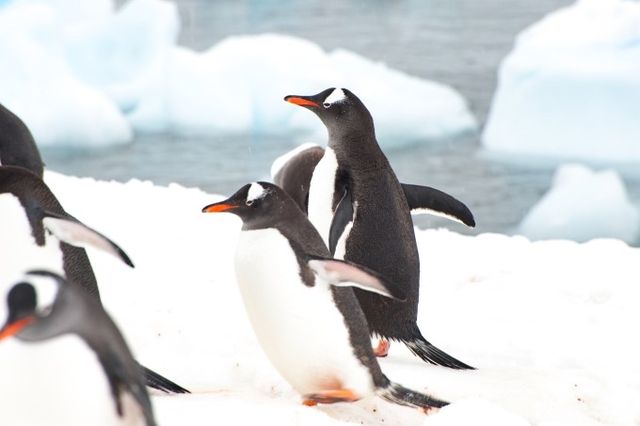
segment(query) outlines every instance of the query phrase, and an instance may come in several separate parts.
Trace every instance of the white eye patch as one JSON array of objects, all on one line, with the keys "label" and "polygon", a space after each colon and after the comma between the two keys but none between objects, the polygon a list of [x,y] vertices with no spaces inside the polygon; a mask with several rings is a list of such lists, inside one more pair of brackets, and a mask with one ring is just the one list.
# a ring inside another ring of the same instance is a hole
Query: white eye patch
[{"label": "white eye patch", "polygon": [[346,96],[343,90],[336,88],[338,89],[334,89],[332,93],[326,98],[323,104],[326,108],[337,102],[338,102],[342,101],[346,99]]},{"label": "white eye patch", "polygon": [[58,287],[58,283],[53,277],[28,274],[24,277],[24,281],[30,284],[34,287],[36,293],[37,305],[36,309],[40,313],[46,315],[49,313],[57,295],[59,289]]},{"label": "white eye patch", "polygon": [[255,183],[252,183],[249,189],[247,196],[247,203],[252,202],[257,199],[264,197],[267,193],[264,187],[262,187],[259,183],[253,182]]}]

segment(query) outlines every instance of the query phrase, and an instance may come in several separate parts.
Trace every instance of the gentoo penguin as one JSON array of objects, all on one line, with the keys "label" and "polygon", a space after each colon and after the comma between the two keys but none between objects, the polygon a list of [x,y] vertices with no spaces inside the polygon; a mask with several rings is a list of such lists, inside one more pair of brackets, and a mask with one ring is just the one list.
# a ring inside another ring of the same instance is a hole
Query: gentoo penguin
[{"label": "gentoo penguin", "polygon": [[[313,96],[286,96],[285,101],[307,108],[319,117],[328,130],[328,145],[323,156],[313,171],[308,200],[308,216],[335,257],[351,261],[377,271],[402,287],[407,296],[405,301],[392,300],[356,288],[355,293],[366,316],[371,333],[382,338],[377,353],[385,356],[389,340],[399,340],[424,361],[453,368],[468,369],[473,368],[452,357],[431,344],[423,337],[417,325],[420,271],[418,252],[410,213],[412,209],[439,207],[441,211],[457,217],[462,212],[461,221],[473,224],[473,217],[463,204],[442,192],[429,188],[412,185],[401,185],[376,140],[373,119],[364,105],[350,90],[331,88]],[[449,211],[450,206],[457,206],[460,210]]]},{"label": "gentoo penguin", "polygon": [[377,273],[349,262],[332,259],[319,234],[296,204],[282,189],[270,183],[258,182],[244,186],[228,199],[202,208],[207,213],[229,212],[238,215],[243,222],[235,257],[236,275],[248,315],[260,344],[273,365],[303,398],[306,405],[353,401],[369,396],[376,395],[398,404],[422,408],[441,407],[448,403],[403,387],[390,381],[381,371],[371,347],[366,320],[350,287],[355,287],[389,298],[404,298],[400,289],[386,281]]},{"label": "gentoo penguin", "polygon": [[[155,425],[151,404],[142,373],[117,327],[95,298],[58,275],[48,271],[36,270],[29,272],[23,280],[12,287],[7,295],[8,315],[5,325],[0,331],[0,340],[14,335],[17,340],[11,348],[22,357],[13,360],[2,374],[5,397],[9,394],[0,413],[0,423],[10,425],[62,424],[67,425]],[[0,345],[1,354],[5,345]]]},{"label": "gentoo penguin", "polygon": [[[101,249],[114,255],[127,265],[133,266],[132,262],[120,247],[103,235],[83,224],[65,211],[48,187],[39,177],[22,167],[0,166],[0,221],[3,225],[0,240],[0,288],[5,288],[8,283],[22,274],[24,270],[34,267],[47,269],[64,276],[75,285],[79,286],[99,303],[100,299],[96,279],[88,257],[83,247],[90,246]],[[184,393],[185,389],[151,370],[141,366],[150,386],[167,392]]]},{"label": "gentoo penguin", "polygon": [[0,105],[0,165],[7,165],[20,166],[30,170],[40,177],[43,177],[43,163],[33,137],[29,130],[22,120],[1,104]]}]

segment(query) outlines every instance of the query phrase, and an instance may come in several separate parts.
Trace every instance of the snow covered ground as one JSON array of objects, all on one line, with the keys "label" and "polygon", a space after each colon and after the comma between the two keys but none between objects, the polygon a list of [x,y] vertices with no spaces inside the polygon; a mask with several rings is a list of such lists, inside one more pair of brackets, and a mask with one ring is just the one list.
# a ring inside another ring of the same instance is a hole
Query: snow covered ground
[{"label": "snow covered ground", "polygon": [[195,391],[191,396],[153,396],[159,425],[257,424],[302,425],[366,424],[448,426],[465,424],[510,425],[631,425],[640,423],[640,366],[640,345],[635,339],[635,326],[640,323],[640,251],[616,240],[596,240],[583,244],[566,241],[531,242],[524,238],[485,233],[477,237],[463,236],[443,229],[416,231],[422,263],[422,285],[419,324],[427,338],[456,357],[480,368],[476,371],[455,371],[423,364],[396,343],[387,359],[381,361],[385,373],[394,380],[451,401],[451,405],[429,416],[373,398],[355,403],[310,408],[300,405],[300,397],[281,379],[262,354],[246,318],[235,282],[232,259],[240,223],[233,215],[203,215],[200,208],[222,197],[174,185],[165,188],[134,180],[125,184],[69,177],[49,171],[44,177],[67,210],[123,246],[137,266],[134,270],[125,267],[106,254],[89,250],[107,310],[114,316],[140,361]]},{"label": "snow covered ground", "polygon": [[476,123],[462,96],[446,85],[413,77],[345,50],[326,52],[310,41],[285,35],[270,34],[228,37],[201,53],[176,45],[181,25],[175,4],[164,0],[132,0],[116,11],[112,0],[95,0],[89,3],[72,0],[15,0],[0,7],[0,63],[12,65],[0,68],[0,101],[26,121],[39,144],[100,145],[129,142],[135,132],[164,132],[193,135],[215,135],[224,132],[282,134],[292,131],[325,136],[324,128],[315,117],[282,101],[289,94],[315,94],[331,86],[347,87],[360,96],[376,118],[378,137],[387,147],[446,137],[475,129]]},{"label": "snow covered ground", "polygon": [[597,161],[637,162],[640,158],[640,123],[638,116],[640,105],[640,2],[624,0],[579,0],[573,5],[554,12],[522,32],[517,38],[513,50],[504,60],[500,69],[498,86],[483,137],[485,146],[493,150]]}]

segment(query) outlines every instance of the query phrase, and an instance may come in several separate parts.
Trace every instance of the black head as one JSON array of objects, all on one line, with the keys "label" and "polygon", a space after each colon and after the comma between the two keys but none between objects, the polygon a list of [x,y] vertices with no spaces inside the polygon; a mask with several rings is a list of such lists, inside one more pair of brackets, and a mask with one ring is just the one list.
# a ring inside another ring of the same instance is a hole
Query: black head
[{"label": "black head", "polygon": [[305,107],[316,114],[320,118],[327,128],[330,139],[336,139],[351,134],[365,135],[374,134],[373,120],[370,113],[357,96],[347,89],[343,88],[330,88],[312,96],[306,96],[290,95],[285,97],[284,100],[290,103]]},{"label": "black head", "polygon": [[43,175],[43,165],[40,154],[33,138],[29,130],[22,120],[1,104],[0,105],[0,164],[7,165],[11,165],[23,167],[31,171],[40,177]]},{"label": "black head", "polygon": [[303,214],[293,200],[280,188],[272,183],[264,182],[255,182],[246,185],[241,188],[229,198],[223,201],[205,206],[202,211],[206,213],[218,213],[223,212],[232,213],[240,217],[243,222],[243,229],[256,229],[272,227],[277,223],[293,215]]},{"label": "black head", "polygon": [[29,334],[33,330],[38,330],[37,334],[42,338],[28,338],[28,340],[39,340],[54,336],[44,335],[42,331],[50,332],[46,325],[54,307],[63,278],[55,274],[45,271],[30,271],[25,280],[14,285],[10,290],[7,296],[8,314],[7,320],[0,332],[0,340],[15,335],[19,337],[23,334]]}]

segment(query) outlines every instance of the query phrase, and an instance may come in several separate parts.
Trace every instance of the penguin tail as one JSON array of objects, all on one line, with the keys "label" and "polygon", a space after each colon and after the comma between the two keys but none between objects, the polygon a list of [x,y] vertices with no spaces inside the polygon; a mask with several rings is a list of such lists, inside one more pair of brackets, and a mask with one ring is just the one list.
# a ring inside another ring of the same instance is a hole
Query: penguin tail
[{"label": "penguin tail", "polygon": [[426,412],[433,408],[440,408],[449,404],[449,403],[416,391],[404,387],[396,383],[387,380],[387,385],[379,388],[376,393],[377,395],[386,400],[393,403],[405,406],[418,408],[423,410]]},{"label": "penguin tail", "polygon": [[402,341],[413,353],[424,361],[436,365],[438,365],[454,369],[462,369],[473,370],[475,368],[464,363],[449,355],[426,340],[417,329],[412,338]]},{"label": "penguin tail", "polygon": [[174,393],[178,394],[191,392],[168,379],[140,364],[139,365],[146,381],[146,385],[150,387],[161,391],[167,393]]}]

